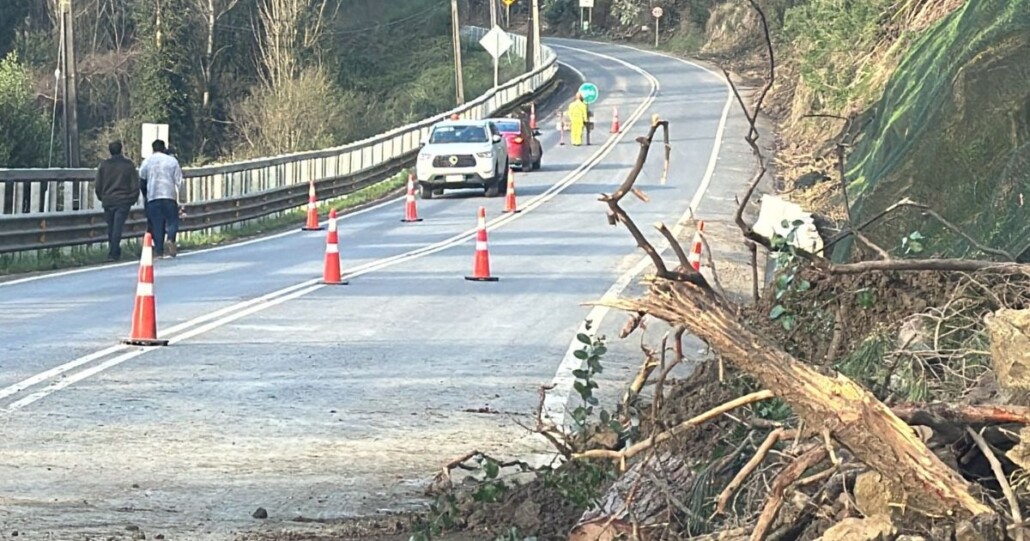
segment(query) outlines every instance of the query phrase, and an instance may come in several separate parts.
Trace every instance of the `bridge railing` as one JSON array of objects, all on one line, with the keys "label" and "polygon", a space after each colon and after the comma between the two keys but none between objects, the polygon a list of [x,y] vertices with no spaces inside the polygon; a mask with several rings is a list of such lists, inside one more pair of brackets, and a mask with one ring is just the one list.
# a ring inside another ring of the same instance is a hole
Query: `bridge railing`
[{"label": "bridge railing", "polygon": [[[182,226],[185,231],[203,230],[271,215],[302,206],[306,201],[308,182],[315,182],[321,200],[345,195],[375,183],[412,162],[420,146],[434,124],[454,114],[469,119],[485,118],[530,99],[555,83],[558,66],[555,51],[542,46],[542,61],[535,70],[503,83],[474,100],[442,114],[359,141],[332,148],[209,166],[184,168],[185,188],[180,197],[191,215]],[[96,169],[0,169],[0,253],[86,244],[103,241],[106,237],[100,203],[92,192]],[[126,226],[126,236],[141,235],[145,225],[139,201]],[[463,40],[477,43],[488,30],[478,27],[466,27],[462,29]],[[524,59],[527,44],[525,36],[512,35],[512,53]]]}]

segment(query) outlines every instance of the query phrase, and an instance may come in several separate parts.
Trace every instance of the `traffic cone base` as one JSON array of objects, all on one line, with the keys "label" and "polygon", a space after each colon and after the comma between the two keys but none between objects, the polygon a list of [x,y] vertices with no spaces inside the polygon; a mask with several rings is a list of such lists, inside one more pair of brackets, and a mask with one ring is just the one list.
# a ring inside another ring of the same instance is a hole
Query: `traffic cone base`
[{"label": "traffic cone base", "polygon": [[499,281],[499,277],[474,277],[466,276],[465,279],[470,281],[491,282],[495,282]]},{"label": "traffic cone base", "polygon": [[167,346],[170,340],[160,340],[156,339],[152,340],[142,339],[135,339],[127,338],[121,340],[120,343],[128,345],[140,346],[149,347],[154,346],[158,347],[163,346]]}]

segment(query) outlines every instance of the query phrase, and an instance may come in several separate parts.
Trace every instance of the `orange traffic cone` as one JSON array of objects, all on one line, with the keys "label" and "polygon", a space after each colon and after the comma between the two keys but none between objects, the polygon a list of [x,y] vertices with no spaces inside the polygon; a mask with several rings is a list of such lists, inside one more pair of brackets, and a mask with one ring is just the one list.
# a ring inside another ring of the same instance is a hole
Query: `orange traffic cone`
[{"label": "orange traffic cone", "polygon": [[143,346],[166,346],[169,340],[157,340],[156,311],[154,289],[153,251],[153,241],[151,233],[145,233],[138,275],[138,281],[130,334],[128,338],[120,341],[125,344]]},{"label": "orange traffic cone", "polygon": [[339,237],[336,227],[336,209],[329,210],[329,232],[325,237],[325,265],[322,271],[322,283],[326,283],[330,285],[346,285],[347,281],[340,276],[340,250]]},{"label": "orange traffic cone", "polygon": [[406,199],[405,217],[401,222],[419,222],[423,220],[418,217],[415,195],[414,173],[409,173],[408,185]]},{"label": "orange traffic cone", "polygon": [[301,230],[308,231],[321,230],[322,226],[319,224],[317,207],[317,198],[314,183],[312,180],[309,184],[309,200],[307,212],[307,219],[306,224]]},{"label": "orange traffic cone", "polygon": [[530,122],[530,130],[537,130],[537,122],[535,108],[535,102],[531,103]]},{"label": "orange traffic cone", "polygon": [[704,221],[701,219],[698,223],[697,230],[694,237],[690,253],[688,255],[688,261],[695,271],[699,271],[701,263],[702,243],[700,233],[703,232],[704,226]]},{"label": "orange traffic cone", "polygon": [[509,168],[508,175],[508,180],[505,203],[504,213],[517,213],[521,212],[517,207],[515,188],[515,174],[513,170]]},{"label": "orange traffic cone", "polygon": [[621,128],[620,125],[619,116],[617,107],[615,107],[614,112],[613,121],[611,127],[611,134],[615,134],[619,133]]},{"label": "orange traffic cone", "polygon": [[323,277],[322,283],[332,285],[348,285],[347,281],[342,280],[341,275],[341,266],[338,242],[337,217],[335,209],[331,209],[329,216],[328,228]]},{"label": "orange traffic cone", "polygon": [[485,211],[485,207],[480,207],[478,213],[478,226],[475,257],[474,264],[474,271],[472,276],[465,276],[466,280],[475,281],[487,281],[494,282],[500,279],[490,276],[490,271],[488,241],[486,225]]}]

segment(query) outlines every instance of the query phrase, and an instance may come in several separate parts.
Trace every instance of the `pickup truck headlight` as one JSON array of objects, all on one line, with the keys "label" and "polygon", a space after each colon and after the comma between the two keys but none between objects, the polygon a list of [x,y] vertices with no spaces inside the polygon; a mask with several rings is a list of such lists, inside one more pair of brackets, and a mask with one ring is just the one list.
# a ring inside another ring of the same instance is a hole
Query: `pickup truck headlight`
[{"label": "pickup truck headlight", "polygon": [[485,152],[480,152],[476,153],[476,157],[485,159],[487,158],[491,158],[493,155],[492,151],[487,151]]}]

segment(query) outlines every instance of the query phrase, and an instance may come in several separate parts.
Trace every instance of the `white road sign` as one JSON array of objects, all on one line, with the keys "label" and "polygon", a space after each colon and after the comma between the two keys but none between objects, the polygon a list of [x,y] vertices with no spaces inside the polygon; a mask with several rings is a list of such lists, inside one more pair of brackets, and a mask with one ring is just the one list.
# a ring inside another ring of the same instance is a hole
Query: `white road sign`
[{"label": "white road sign", "polygon": [[513,44],[513,42],[506,32],[502,30],[499,26],[494,26],[479,42],[495,60],[499,59]]},{"label": "white road sign", "polygon": [[661,18],[663,16],[664,12],[662,7],[658,6],[652,10],[652,13],[653,17],[657,18]]},{"label": "white road sign", "polygon": [[579,6],[582,8],[593,8],[594,6],[594,0],[579,0]]},{"label": "white road sign", "polygon": [[170,145],[168,134],[169,128],[167,124],[142,123],[141,151],[141,160],[149,157],[152,153],[152,145],[153,141],[160,139],[166,142],[166,145]]}]

